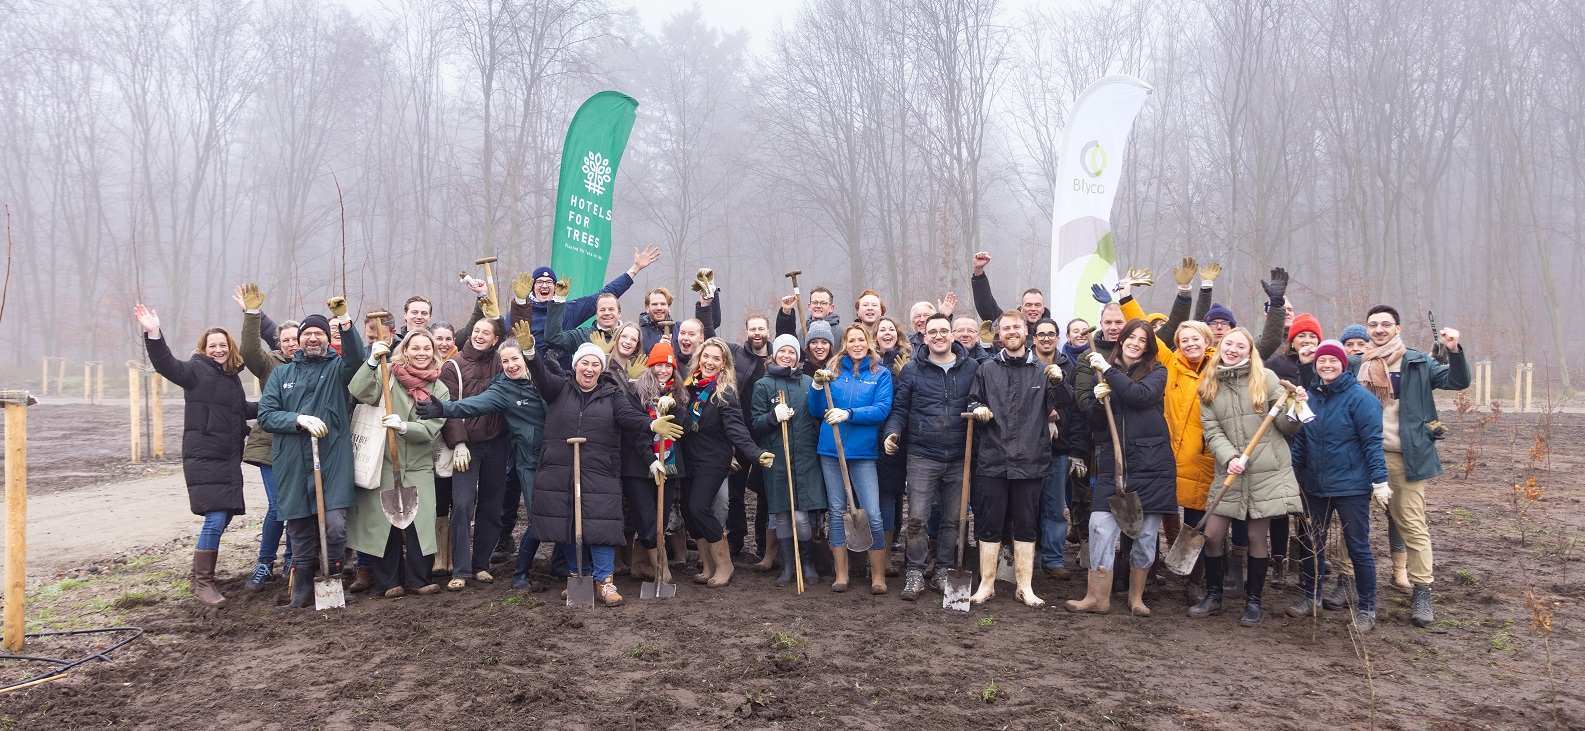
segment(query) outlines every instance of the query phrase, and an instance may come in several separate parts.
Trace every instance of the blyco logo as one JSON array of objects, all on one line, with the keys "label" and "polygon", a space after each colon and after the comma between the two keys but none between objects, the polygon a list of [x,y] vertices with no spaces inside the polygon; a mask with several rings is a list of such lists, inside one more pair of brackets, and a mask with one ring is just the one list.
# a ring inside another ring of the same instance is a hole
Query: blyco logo
[{"label": "blyco logo", "polygon": [[[1081,149],[1078,156],[1078,165],[1090,179],[1099,179],[1105,172],[1108,160],[1106,151],[1097,140],[1089,140]],[[1090,182],[1076,176],[1073,180],[1073,191],[1085,194],[1104,194],[1106,190],[1104,184],[1097,182]]]}]

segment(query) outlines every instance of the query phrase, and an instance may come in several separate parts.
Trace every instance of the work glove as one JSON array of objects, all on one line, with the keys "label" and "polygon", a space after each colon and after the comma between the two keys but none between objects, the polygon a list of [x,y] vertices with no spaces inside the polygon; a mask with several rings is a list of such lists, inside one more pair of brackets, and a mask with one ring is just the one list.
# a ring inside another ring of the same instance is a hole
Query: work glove
[{"label": "work glove", "polygon": [[1139,269],[1129,268],[1127,276],[1121,284],[1130,288],[1139,287],[1148,287],[1153,285],[1154,281],[1151,270],[1143,268]]},{"label": "work glove", "polygon": [[708,299],[713,298],[718,288],[713,283],[713,270],[706,268],[701,268],[697,273],[691,287],[693,291],[700,292],[703,298]]},{"label": "work glove", "polygon": [[674,440],[678,439],[683,433],[683,426],[674,423],[674,416],[670,414],[665,414],[653,420],[650,425],[651,431],[667,439]]},{"label": "work glove", "polygon": [[741,470],[741,466],[735,455],[731,460],[729,467],[729,474],[736,474]]},{"label": "work glove", "polygon": [[397,414],[386,414],[382,419],[382,426],[390,430],[394,430],[399,434],[405,434],[408,425]]},{"label": "work glove", "polygon": [[813,387],[817,389],[823,389],[827,383],[833,382],[836,378],[835,374],[830,369],[817,369],[813,375]]},{"label": "work glove", "polygon": [[1045,370],[1045,375],[1050,382],[1054,384],[1058,384],[1062,383],[1064,379],[1064,375],[1061,367],[1057,365],[1053,364],[1047,366]]},{"label": "work glove", "polygon": [[777,403],[773,410],[774,416],[777,422],[788,422],[794,415],[794,410],[789,406],[782,403]]},{"label": "work glove", "polygon": [[474,293],[476,297],[483,297],[488,291],[488,287],[487,283],[474,277],[465,271],[459,273],[459,278],[470,291]]},{"label": "work glove", "polygon": [[1215,279],[1220,275],[1222,269],[1219,263],[1213,263],[1200,267],[1201,284],[1202,288],[1211,288]]},{"label": "work glove", "polygon": [[383,341],[377,341],[370,346],[370,355],[368,359],[368,364],[372,366],[377,365],[380,359],[388,356],[391,351],[390,345]]},{"label": "work glove", "polygon": [[1104,373],[1111,365],[1105,356],[1098,352],[1092,350],[1087,357],[1087,363],[1091,369]]},{"label": "work glove", "polygon": [[1091,288],[1092,298],[1102,305],[1108,304],[1112,302],[1113,298],[1110,292],[1101,284],[1093,284]]},{"label": "work glove", "polygon": [[603,332],[599,330],[591,331],[589,342],[597,347],[604,353],[609,355],[616,343],[612,340]]},{"label": "work glove", "polygon": [[328,428],[322,420],[316,417],[305,414],[300,414],[295,421],[299,427],[308,432],[315,437],[325,437],[328,433]]},{"label": "work glove", "polygon": [[492,319],[500,319],[500,310],[498,304],[489,296],[481,297],[479,301],[480,310],[485,317]]},{"label": "work glove", "polygon": [[333,297],[327,300],[326,304],[333,317],[344,317],[347,313],[347,303],[345,297]]},{"label": "work glove", "polygon": [[1180,291],[1187,292],[1191,290],[1192,282],[1198,270],[1196,260],[1192,257],[1183,257],[1181,266],[1174,269],[1174,277]]},{"label": "work glove", "polygon": [[460,443],[454,448],[453,462],[453,466],[456,471],[467,471],[471,463],[471,452],[466,443]]},{"label": "work glove", "polygon": [[985,320],[980,323],[979,330],[979,336],[981,343],[988,347],[995,342],[994,333],[992,329],[991,321]]},{"label": "work glove", "polygon": [[1390,502],[1390,487],[1388,482],[1379,482],[1372,485],[1372,493],[1371,498],[1372,502],[1383,510],[1387,510]]},{"label": "work glove", "polygon": [[758,463],[762,468],[767,469],[773,465],[774,461],[774,453],[767,451],[761,453],[758,459]]},{"label": "work glove", "polygon": [[1070,459],[1070,466],[1068,471],[1071,476],[1080,479],[1087,477],[1088,471],[1086,463],[1081,459]]},{"label": "work glove", "polygon": [[1060,433],[1058,424],[1055,422],[1048,422],[1048,433],[1051,441],[1057,441]]},{"label": "work glove", "polygon": [[989,422],[993,417],[991,410],[985,406],[980,406],[972,409],[973,418],[978,422],[983,424]]},{"label": "work glove", "polygon": [[665,464],[658,458],[650,463],[649,470],[652,479],[665,479],[666,475]]},{"label": "work glove", "polygon": [[553,295],[557,297],[566,298],[570,293],[571,284],[570,275],[565,275],[553,285]]},{"label": "work glove", "polygon": [[900,375],[903,369],[911,359],[912,344],[905,342],[899,344],[898,354],[893,363],[892,368],[894,374]]},{"label": "work glove", "polygon": [[889,434],[885,437],[883,446],[885,453],[889,456],[896,455],[900,448],[900,438],[898,434]]},{"label": "work glove", "polygon": [[514,296],[517,301],[527,301],[532,294],[533,290],[533,280],[530,274],[526,273],[519,273],[514,278],[511,285]]},{"label": "work glove", "polygon": [[1278,267],[1270,270],[1270,280],[1262,280],[1261,284],[1270,302],[1274,304],[1282,300],[1289,282],[1289,276],[1284,268]]},{"label": "work glove", "polygon": [[433,399],[428,401],[415,401],[414,408],[416,415],[423,419],[430,419],[443,418],[443,408],[439,402]]},{"label": "work glove", "polygon": [[241,293],[243,306],[245,310],[260,310],[264,301],[264,295],[260,290],[257,284],[250,283],[242,286]]},{"label": "work glove", "polygon": [[675,407],[675,398],[670,395],[661,395],[656,402],[656,410],[662,414],[670,413]]},{"label": "work glove", "polygon": [[514,339],[516,339],[522,351],[525,360],[532,360],[535,354],[535,339],[532,333],[531,325],[527,322],[519,320],[513,324],[511,332]]},{"label": "work glove", "polygon": [[850,418],[851,414],[849,410],[837,408],[827,409],[825,416],[825,420],[828,424],[835,425],[846,421]]},{"label": "work glove", "polygon": [[1094,389],[1095,398],[1099,400],[1103,400],[1107,399],[1111,392],[1111,388],[1106,383],[1102,382],[1097,384]]},{"label": "work glove", "polygon": [[1245,470],[1245,460],[1243,456],[1239,455],[1228,461],[1227,468],[1227,473],[1231,475],[1241,475]]}]

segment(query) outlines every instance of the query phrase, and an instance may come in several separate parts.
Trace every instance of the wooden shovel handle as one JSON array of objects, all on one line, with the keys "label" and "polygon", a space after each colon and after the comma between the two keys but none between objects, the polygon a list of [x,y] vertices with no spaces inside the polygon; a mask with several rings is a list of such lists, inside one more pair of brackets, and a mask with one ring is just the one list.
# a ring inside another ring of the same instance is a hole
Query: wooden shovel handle
[{"label": "wooden shovel handle", "polygon": [[[1246,463],[1265,433],[1273,422],[1282,407],[1280,401],[1272,407],[1241,455]],[[1220,502],[1227,491],[1238,476],[1230,473],[1224,480],[1222,485],[1212,500],[1207,506],[1201,519],[1196,527],[1196,531],[1202,531],[1205,524],[1214,507]]]},{"label": "wooden shovel handle", "polygon": [[962,412],[959,416],[967,421],[967,426],[964,462],[961,487],[959,518],[959,533],[957,545],[956,568],[962,569],[966,542],[966,533],[968,506],[970,491],[972,452],[973,433],[976,420],[972,412]]}]

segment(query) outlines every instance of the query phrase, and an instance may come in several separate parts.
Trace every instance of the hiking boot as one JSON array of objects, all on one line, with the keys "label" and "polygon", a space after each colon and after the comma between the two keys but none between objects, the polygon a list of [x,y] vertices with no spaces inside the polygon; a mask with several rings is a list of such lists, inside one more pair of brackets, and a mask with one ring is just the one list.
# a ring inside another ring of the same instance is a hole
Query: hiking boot
[{"label": "hiking boot", "polygon": [[615,586],[613,577],[608,576],[598,589],[598,595],[606,607],[613,607],[620,606],[624,603],[624,599],[618,592]]},{"label": "hiking boot", "polygon": [[1321,605],[1313,596],[1306,596],[1298,599],[1285,610],[1286,615],[1293,618],[1302,618],[1319,616]]},{"label": "hiking boot", "polygon": [[906,573],[904,584],[900,597],[903,601],[915,601],[924,588],[924,583],[923,570],[916,568],[909,568]]},{"label": "hiking boot", "polygon": [[1434,613],[1432,603],[1430,584],[1414,584],[1411,602],[1411,622],[1418,627],[1426,627],[1434,622]]},{"label": "hiking boot", "polygon": [[360,592],[365,591],[372,587],[374,581],[372,568],[368,567],[357,567],[355,578],[351,585],[347,587],[349,591],[356,592]]},{"label": "hiking boot", "polygon": [[273,564],[260,562],[256,564],[251,576],[244,584],[244,590],[251,592],[256,592],[262,590],[267,582],[274,579]]},{"label": "hiking boot", "polygon": [[1048,566],[1043,569],[1045,574],[1050,578],[1061,581],[1065,581],[1069,579],[1071,574],[1064,566]]},{"label": "hiking boot", "polygon": [[1349,609],[1357,600],[1356,588],[1352,578],[1339,575],[1335,582],[1327,591],[1322,598],[1321,602],[1323,609],[1336,611]]},{"label": "hiking boot", "polygon": [[1354,612],[1353,619],[1353,623],[1355,628],[1362,633],[1368,633],[1373,629],[1376,623],[1376,614],[1374,610],[1367,610],[1359,609]]}]

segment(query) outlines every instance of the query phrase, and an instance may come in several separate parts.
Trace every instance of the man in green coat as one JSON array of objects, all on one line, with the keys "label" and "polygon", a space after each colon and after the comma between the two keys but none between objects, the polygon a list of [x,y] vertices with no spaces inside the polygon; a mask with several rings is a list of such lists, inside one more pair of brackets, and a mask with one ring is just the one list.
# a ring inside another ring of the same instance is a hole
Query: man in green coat
[{"label": "man in green coat", "polygon": [[313,606],[311,578],[317,565],[320,550],[311,437],[318,437],[326,523],[330,576],[339,575],[345,543],[347,509],[355,505],[348,386],[365,357],[362,338],[351,329],[344,298],[336,297],[328,302],[340,333],[343,352],[338,355],[330,346],[331,323],[322,315],[309,315],[299,327],[299,349],[291,361],[274,369],[259,402],[258,423],[274,436],[270,457],[277,485],[277,511],[294,546],[292,608]]}]

